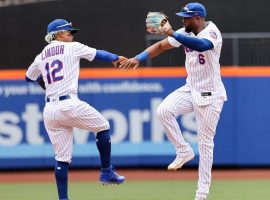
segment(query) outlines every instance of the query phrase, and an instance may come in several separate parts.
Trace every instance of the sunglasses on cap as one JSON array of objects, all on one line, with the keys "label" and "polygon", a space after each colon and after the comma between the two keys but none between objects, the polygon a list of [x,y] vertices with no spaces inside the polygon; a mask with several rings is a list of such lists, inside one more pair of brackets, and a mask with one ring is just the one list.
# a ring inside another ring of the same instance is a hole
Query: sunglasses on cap
[{"label": "sunglasses on cap", "polygon": [[181,13],[188,14],[194,13],[194,15],[198,15],[201,16],[202,12],[200,11],[196,11],[188,9],[190,8],[184,7],[183,7],[181,11]]}]

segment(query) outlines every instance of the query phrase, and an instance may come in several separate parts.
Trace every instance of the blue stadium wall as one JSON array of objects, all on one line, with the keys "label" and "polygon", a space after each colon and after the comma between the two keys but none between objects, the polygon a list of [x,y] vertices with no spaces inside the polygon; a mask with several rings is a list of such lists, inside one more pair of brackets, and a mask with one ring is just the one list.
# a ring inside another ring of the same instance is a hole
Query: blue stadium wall
[{"label": "blue stadium wall", "polygon": [[[109,70],[101,71],[94,69],[81,73],[79,96],[98,110],[110,121],[112,144],[112,160],[115,165],[123,167],[165,166],[174,159],[175,153],[173,146],[169,143],[156,117],[156,108],[165,97],[171,92],[184,84],[185,80],[184,69],[174,68],[157,69],[153,68],[124,73],[119,70]],[[236,73],[237,68],[232,68],[224,72],[223,79],[228,95],[228,100],[225,104],[216,133],[214,162],[214,166],[270,166],[270,144],[269,108],[270,96],[269,90],[270,80],[270,68],[247,68],[244,72]],[[29,168],[46,168],[54,165],[54,154],[43,124],[42,113],[44,103],[44,93],[38,85],[26,83],[23,79],[24,70],[17,73],[2,71],[0,77],[0,169]],[[98,167],[100,163],[94,134],[77,128],[74,132],[74,147],[72,167]],[[191,145],[197,157],[187,165],[191,166],[198,165],[198,144],[196,132],[197,128],[193,113],[177,118],[185,138]]]}]

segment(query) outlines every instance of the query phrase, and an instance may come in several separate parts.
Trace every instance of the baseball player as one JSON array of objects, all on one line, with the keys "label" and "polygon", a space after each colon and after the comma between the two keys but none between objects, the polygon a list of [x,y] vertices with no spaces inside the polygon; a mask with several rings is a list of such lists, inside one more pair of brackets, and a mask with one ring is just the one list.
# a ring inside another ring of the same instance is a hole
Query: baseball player
[{"label": "baseball player", "polygon": [[[211,180],[211,172],[213,160],[214,136],[224,102],[227,100],[225,89],[221,79],[219,59],[222,45],[222,39],[220,31],[214,23],[210,21],[205,21],[206,11],[205,7],[199,3],[188,3],[177,15],[183,18],[184,27],[174,32],[166,18],[161,25],[162,32],[169,36],[169,37],[154,44],[138,55],[133,58],[123,61],[119,67],[126,70],[131,67],[136,68],[141,61],[145,61],[146,59],[155,57],[165,51],[182,45],[185,50],[186,58],[185,65],[187,73],[186,84],[168,95],[160,105],[157,110],[158,117],[166,132],[167,136],[174,146],[176,151],[176,159],[168,166],[168,170],[176,170],[180,168],[187,162],[194,158],[194,153],[191,147],[184,139],[176,119],[179,116],[190,112],[194,112],[198,127],[199,155],[200,155],[199,164],[199,177],[195,200],[205,200],[208,196]],[[153,18],[155,24],[158,18],[153,14],[152,18],[148,18],[145,22],[150,23]],[[150,28],[150,33],[158,33],[158,29]]]},{"label": "baseball player", "polygon": [[96,133],[96,143],[100,154],[101,162],[101,171],[99,179],[100,183],[105,184],[122,184],[126,178],[117,174],[111,163],[111,143],[109,129],[109,122],[93,107],[79,99],[77,94],[79,73],[80,68],[79,64],[81,57],[90,61],[96,59],[112,63],[115,65],[125,58],[103,50],[99,50],[89,47],[78,42],[73,42],[74,36],[72,35],[80,30],[72,27],[71,23],[62,19],[57,19],[48,24],[47,33],[45,40],[49,43],[35,59],[26,72],[26,81],[37,82],[46,92],[45,102],[46,102],[43,114],[45,127],[47,131],[54,150],[56,163],[55,168],[55,175],[59,199],[62,200],[68,200],[68,167],[71,162],[73,146],[73,127],[87,130]]}]

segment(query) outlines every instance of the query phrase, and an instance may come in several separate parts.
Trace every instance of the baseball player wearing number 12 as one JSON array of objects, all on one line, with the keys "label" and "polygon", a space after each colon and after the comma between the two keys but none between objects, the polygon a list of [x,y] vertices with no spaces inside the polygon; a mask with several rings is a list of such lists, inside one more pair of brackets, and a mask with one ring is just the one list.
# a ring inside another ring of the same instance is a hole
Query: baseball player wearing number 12
[{"label": "baseball player wearing number 12", "polygon": [[46,35],[45,39],[49,44],[43,49],[41,53],[37,55],[34,61],[28,69],[26,73],[26,80],[32,82],[37,81],[40,86],[45,89],[46,95],[46,102],[43,114],[45,127],[47,131],[55,153],[56,164],[55,167],[55,175],[59,199],[62,200],[68,200],[68,167],[71,162],[73,147],[73,129],[74,127],[91,131],[96,134],[96,143],[100,154],[101,162],[101,171],[99,179],[100,183],[105,184],[122,184],[126,178],[117,174],[111,164],[111,143],[109,129],[109,122],[94,108],[85,102],[80,100],[77,96],[79,72],[80,67],[79,65],[81,57],[90,61],[97,59],[108,62],[112,62],[116,66],[118,62],[125,59],[125,58],[103,50],[97,50],[77,42],[73,42],[73,34],[80,30],[73,28],[71,23],[62,19],[56,19],[49,24],[47,29],[48,34]]},{"label": "baseball player wearing number 12", "polygon": [[146,20],[147,29],[150,33],[165,34],[169,37],[151,46],[135,57],[121,62],[120,68],[125,70],[131,67],[137,68],[140,62],[153,57],[157,56],[166,50],[181,46],[184,46],[186,57],[185,65],[187,73],[186,84],[168,95],[160,105],[157,110],[158,117],[166,132],[167,136],[174,146],[176,151],[176,159],[168,166],[168,170],[176,170],[180,168],[187,162],[194,158],[194,153],[191,147],[184,139],[176,119],[179,116],[193,111],[198,125],[199,165],[199,177],[195,200],[205,200],[208,196],[211,180],[211,173],[213,160],[214,136],[224,102],[227,98],[225,89],[221,79],[219,59],[222,45],[222,39],[221,34],[216,25],[210,21],[205,21],[206,11],[205,7],[199,3],[188,3],[177,15],[183,17],[184,28],[173,31],[166,16],[162,13],[154,12],[149,13]]}]

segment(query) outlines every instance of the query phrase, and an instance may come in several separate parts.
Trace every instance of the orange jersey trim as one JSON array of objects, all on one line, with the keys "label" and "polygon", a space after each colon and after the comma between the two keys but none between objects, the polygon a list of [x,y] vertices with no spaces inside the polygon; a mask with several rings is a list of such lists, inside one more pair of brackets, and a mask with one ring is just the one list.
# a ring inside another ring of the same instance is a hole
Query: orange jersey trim
[{"label": "orange jersey trim", "polygon": [[[131,69],[127,71],[123,71],[117,68],[82,68],[80,71],[80,79],[99,79],[120,78],[118,79],[125,78],[165,78],[170,77],[174,78],[181,77],[186,77],[186,71],[184,67],[151,67],[147,68],[140,68],[136,70]],[[250,66],[241,67],[231,66],[229,67],[222,67],[221,70],[222,77],[270,77],[270,66],[264,66],[266,67],[258,66],[259,67],[254,66]],[[0,80],[24,80],[26,71],[25,69],[21,70],[0,70]]]}]

